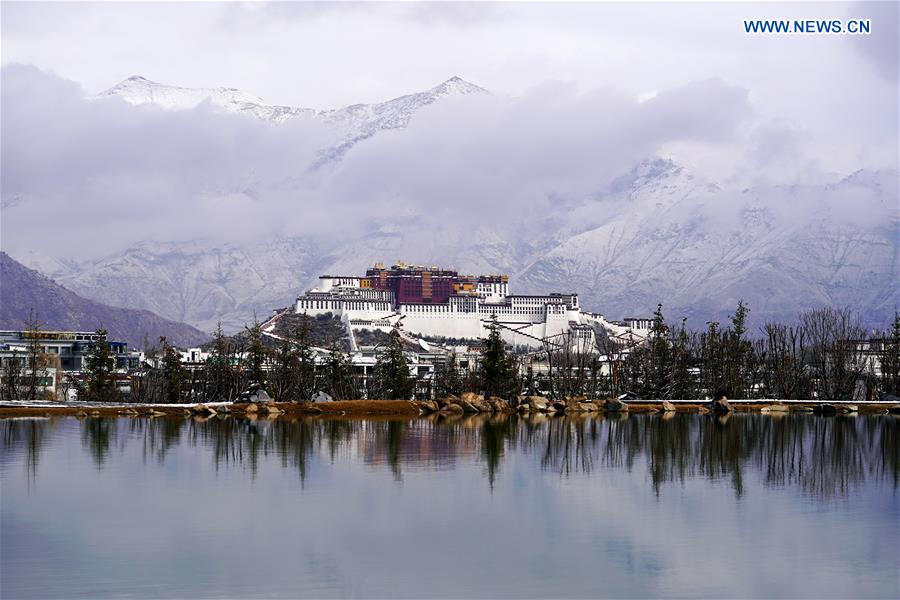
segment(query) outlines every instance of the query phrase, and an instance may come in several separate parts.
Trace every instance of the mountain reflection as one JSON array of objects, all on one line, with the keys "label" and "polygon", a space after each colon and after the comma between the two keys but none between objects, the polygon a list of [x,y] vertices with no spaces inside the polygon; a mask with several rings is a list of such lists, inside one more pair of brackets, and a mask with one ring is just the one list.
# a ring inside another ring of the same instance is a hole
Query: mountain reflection
[{"label": "mountain reflection", "polygon": [[141,444],[144,460],[164,463],[178,446],[188,446],[192,451],[211,454],[215,468],[240,467],[255,475],[263,460],[275,460],[305,481],[313,461],[334,462],[340,458],[356,459],[372,468],[386,467],[398,483],[407,471],[454,469],[461,460],[479,461],[491,489],[513,454],[535,461],[544,471],[562,476],[589,475],[598,469],[646,469],[651,487],[658,493],[662,484],[700,477],[729,482],[736,496],[743,495],[746,476],[758,477],[768,486],[795,486],[814,496],[844,495],[868,480],[887,482],[896,490],[900,481],[900,421],[890,416],[827,418],[805,415],[774,417],[743,413],[724,418],[681,413],[667,416],[623,415],[608,419],[601,415],[558,418],[477,415],[447,419],[435,416],[411,420],[388,418],[351,419],[329,418],[254,420],[228,418],[196,419],[84,419],[74,424],[71,419],[17,419],[0,421],[3,443],[0,464],[5,469],[22,463],[32,478],[38,472],[43,448],[78,430],[82,447],[100,470],[128,445]]}]

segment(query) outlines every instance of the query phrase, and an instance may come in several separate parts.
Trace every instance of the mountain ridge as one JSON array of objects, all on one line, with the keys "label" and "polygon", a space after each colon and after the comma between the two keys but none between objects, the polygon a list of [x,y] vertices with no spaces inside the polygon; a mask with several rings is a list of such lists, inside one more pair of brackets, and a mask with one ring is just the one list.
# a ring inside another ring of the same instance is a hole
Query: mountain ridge
[{"label": "mountain ridge", "polygon": [[[138,301],[140,306],[211,331],[219,319],[228,330],[235,330],[276,308],[287,306],[323,272],[360,273],[374,262],[401,259],[424,264],[439,264],[465,272],[508,272],[513,293],[578,291],[582,306],[613,318],[650,314],[660,301],[672,316],[688,316],[696,325],[725,318],[741,298],[750,303],[752,322],[773,318],[792,320],[800,309],[829,304],[854,307],[874,323],[889,320],[898,302],[897,220],[881,219],[897,201],[896,174],[866,170],[817,186],[728,189],[696,175],[671,160],[652,159],[635,166],[607,188],[527,230],[502,231],[486,224],[475,231],[446,229],[438,239],[418,222],[398,223],[358,237],[327,240],[304,237],[270,239],[243,246],[205,242],[140,242],[122,253],[83,263],[35,261],[60,265],[55,277],[79,293],[115,304]],[[813,217],[795,220],[790,206],[810,202],[816,210]],[[856,222],[843,205],[849,197],[870,222]]]},{"label": "mountain ridge", "polygon": [[230,87],[204,88],[189,88],[158,83],[139,75],[134,75],[98,94],[96,98],[117,98],[136,106],[151,104],[169,110],[190,110],[207,101],[218,109],[228,113],[250,116],[262,121],[281,124],[293,119],[303,117],[319,121],[337,130],[341,141],[334,146],[321,149],[318,158],[309,168],[316,169],[342,158],[352,146],[382,131],[406,127],[418,111],[444,98],[474,94],[489,94],[488,90],[455,76],[429,89],[399,96],[385,101],[369,104],[359,103],[333,109],[320,109],[268,104],[260,98]]},{"label": "mountain ridge", "polygon": [[149,311],[110,306],[94,300],[84,298],[58,284],[48,277],[17,262],[5,252],[0,251],[0,327],[8,329],[24,329],[31,315],[38,320],[42,329],[93,331],[101,327],[108,330],[110,338],[127,342],[134,346],[142,345],[145,338],[152,344],[161,336],[165,336],[170,343],[180,346],[193,346],[207,341],[210,336],[187,324],[166,319]]}]

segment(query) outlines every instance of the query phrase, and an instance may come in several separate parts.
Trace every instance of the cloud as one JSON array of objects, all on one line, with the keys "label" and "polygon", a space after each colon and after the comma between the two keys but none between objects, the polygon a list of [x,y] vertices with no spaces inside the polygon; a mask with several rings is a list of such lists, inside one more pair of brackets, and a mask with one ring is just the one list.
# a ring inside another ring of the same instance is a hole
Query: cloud
[{"label": "cloud", "polygon": [[716,79],[661,92],[642,104],[631,95],[611,88],[582,93],[569,84],[549,82],[513,99],[488,95],[447,98],[419,112],[406,129],[385,131],[356,145],[340,163],[319,171],[308,170],[320,150],[338,143],[337,133],[315,119],[297,119],[278,126],[241,115],[222,114],[206,103],[190,111],[166,111],[153,106],[131,106],[117,99],[88,99],[77,84],[30,66],[11,65],[2,70],[4,246],[28,246],[36,229],[49,233],[41,244],[58,253],[69,247],[88,255],[106,253],[136,240],[220,239],[234,240],[274,234],[295,235],[361,233],[396,221],[417,220],[430,227],[471,227],[488,218],[516,227],[521,220],[551,213],[558,199],[588,195],[638,160],[657,152],[663,144],[682,139],[716,144],[728,141],[749,111],[747,91]]},{"label": "cloud", "polygon": [[900,74],[900,31],[900,5],[896,2],[883,2],[874,1],[853,3],[848,7],[847,18],[862,19],[870,19],[872,23],[872,32],[868,35],[853,36],[852,42],[858,51],[874,68],[876,72],[890,82],[896,83]]}]

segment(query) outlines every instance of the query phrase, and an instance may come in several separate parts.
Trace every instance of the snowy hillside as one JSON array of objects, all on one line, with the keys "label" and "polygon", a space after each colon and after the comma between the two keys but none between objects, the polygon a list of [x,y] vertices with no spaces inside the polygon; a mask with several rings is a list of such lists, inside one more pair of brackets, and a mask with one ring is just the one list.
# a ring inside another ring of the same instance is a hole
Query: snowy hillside
[{"label": "snowy hillside", "polygon": [[[143,116],[144,106],[152,104],[168,111],[188,111],[206,102],[216,110],[251,117],[247,119],[211,119],[240,125],[242,141],[246,129],[274,136],[275,152],[266,153],[268,138],[235,154],[214,152],[219,139],[199,129],[197,155],[205,159],[182,170],[162,161],[155,171],[139,160],[133,170],[113,171],[118,177],[73,178],[88,199],[112,180],[117,183],[113,197],[181,211],[181,203],[206,202],[215,207],[197,227],[174,231],[134,227],[128,249],[90,260],[68,253],[45,257],[37,245],[13,256],[82,296],[118,306],[140,308],[211,331],[220,319],[229,332],[290,303],[323,273],[356,274],[378,261],[441,265],[467,273],[509,273],[514,293],[578,292],[583,306],[613,319],[650,314],[660,301],[670,317],[688,316],[694,325],[726,317],[741,297],[749,303],[754,325],[769,317],[791,319],[800,309],[825,305],[849,306],[860,311],[869,323],[884,326],[899,303],[898,172],[864,170],[844,176],[820,176],[817,184],[744,188],[708,179],[671,160],[622,158],[617,164],[589,139],[575,141],[592,112],[562,130],[555,119],[540,121],[530,104],[516,106],[494,96],[487,117],[467,106],[459,123],[419,112],[443,100],[487,93],[456,76],[431,89],[382,102],[327,110],[272,105],[232,88],[184,89],[133,76],[100,95],[137,106],[105,105]],[[281,125],[291,119],[315,119],[334,130],[305,147]],[[503,139],[482,144],[481,131],[512,105],[518,114],[494,133]],[[576,148],[566,157],[544,156],[540,139],[564,137],[555,147]],[[29,195],[4,197],[4,210],[25,210]],[[214,236],[229,243],[204,240],[159,243],[146,240]],[[251,235],[225,236],[252,223],[260,225]],[[100,176],[114,157],[102,154],[97,161]],[[94,113],[103,113],[105,101],[88,101]],[[378,136],[338,161],[356,142]],[[618,134],[627,140],[640,119]],[[311,172],[308,167],[326,163],[335,167]],[[640,149],[627,156],[643,156],[657,151]],[[539,152],[515,156],[523,146]],[[192,116],[178,114],[179,126]],[[161,111],[145,110],[155,118]]]},{"label": "snowy hillside", "polygon": [[287,306],[322,273],[357,274],[376,261],[406,260],[424,264],[440,264],[471,273],[509,272],[514,292],[576,291],[582,296],[582,306],[615,319],[636,314],[648,315],[662,301],[669,316],[688,316],[696,326],[711,318],[724,319],[741,297],[749,302],[754,324],[768,317],[792,318],[800,308],[830,304],[856,307],[871,323],[885,323],[898,303],[897,173],[861,171],[831,185],[731,190],[705,180],[666,160],[643,162],[592,197],[526,231],[516,228],[504,231],[485,225],[477,231],[446,229],[438,237],[415,222],[395,224],[356,238],[269,240],[239,247],[199,243],[139,244],[124,253],[83,264],[44,262],[37,256],[21,258],[56,270],[49,274],[77,293],[117,305],[141,307],[209,331],[220,318],[230,331],[276,307]]},{"label": "snowy hillside", "polygon": [[[726,317],[742,297],[749,301],[756,323],[765,317],[792,318],[799,307],[831,305],[856,307],[875,321],[887,322],[898,300],[897,183],[897,172],[858,173],[833,185],[741,190],[727,190],[699,180],[672,163],[656,161],[652,177],[643,176],[646,165],[621,181],[625,184],[573,213],[573,220],[586,223],[601,221],[568,238],[517,274],[518,285],[530,290],[570,287],[582,293],[585,305],[595,307],[611,317],[638,310],[648,313],[658,301],[667,306],[669,314],[701,320]],[[611,208],[614,214],[594,220],[593,214]]]}]

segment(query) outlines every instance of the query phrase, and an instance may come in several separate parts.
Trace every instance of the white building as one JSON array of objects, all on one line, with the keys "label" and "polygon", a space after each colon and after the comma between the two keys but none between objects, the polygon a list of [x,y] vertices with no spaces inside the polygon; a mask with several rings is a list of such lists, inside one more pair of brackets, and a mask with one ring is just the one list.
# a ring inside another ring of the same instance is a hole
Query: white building
[{"label": "white building", "polygon": [[341,318],[347,325],[349,332],[362,329],[387,331],[401,318],[404,331],[418,336],[457,339],[478,339],[488,336],[488,327],[495,316],[501,326],[502,336],[509,344],[536,347],[542,346],[542,340],[576,330],[578,343],[583,347],[593,347],[593,325],[619,329],[599,315],[581,311],[576,293],[555,293],[540,295],[510,295],[506,278],[486,278],[473,286],[449,295],[445,302],[395,302],[394,292],[389,289],[374,289],[378,282],[375,278],[324,275],[318,286],[296,299],[295,312],[315,316],[330,313]]}]

